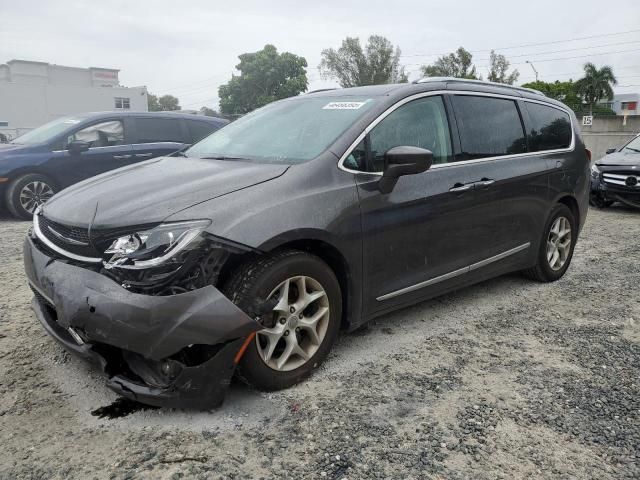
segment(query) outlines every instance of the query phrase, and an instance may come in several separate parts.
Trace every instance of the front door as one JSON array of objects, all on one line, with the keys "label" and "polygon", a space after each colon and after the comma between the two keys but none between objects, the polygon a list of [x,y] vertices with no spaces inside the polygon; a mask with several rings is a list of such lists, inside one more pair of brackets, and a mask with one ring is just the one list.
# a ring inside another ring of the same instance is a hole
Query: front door
[{"label": "front door", "polygon": [[451,136],[446,112],[442,96],[429,96],[414,100],[399,107],[378,124],[346,160],[345,165],[354,166],[366,159],[369,171],[380,172],[384,170],[384,153],[394,146],[415,146],[431,150],[434,156],[434,166],[424,173],[400,177],[392,193],[384,194],[378,190],[379,175],[368,173],[358,174],[356,180],[359,192],[363,232],[363,289],[365,314],[412,302],[448,284],[461,274],[474,254],[470,237],[473,220],[473,191],[464,165],[449,164],[453,159]]},{"label": "front door", "polygon": [[[65,187],[85,179],[129,164],[133,158],[130,145],[125,144],[125,133],[123,123],[121,119],[103,120],[88,126],[84,126],[79,130],[69,135],[65,141],[65,151],[59,152],[60,157],[55,160],[60,164],[60,168],[64,169],[65,174],[59,176],[65,179],[66,184],[60,187]],[[75,141],[86,142],[89,146],[89,150],[79,153],[73,153],[66,150],[66,145]]]}]

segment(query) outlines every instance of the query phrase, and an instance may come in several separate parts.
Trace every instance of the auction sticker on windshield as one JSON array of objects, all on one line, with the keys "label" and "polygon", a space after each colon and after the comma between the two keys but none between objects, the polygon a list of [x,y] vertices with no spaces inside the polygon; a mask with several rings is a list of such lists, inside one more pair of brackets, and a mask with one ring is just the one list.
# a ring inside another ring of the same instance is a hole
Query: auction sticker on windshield
[{"label": "auction sticker on windshield", "polygon": [[360,108],[367,103],[368,100],[361,102],[345,102],[347,101],[339,102],[331,102],[324,106],[323,109],[339,109],[352,110],[356,110]]}]

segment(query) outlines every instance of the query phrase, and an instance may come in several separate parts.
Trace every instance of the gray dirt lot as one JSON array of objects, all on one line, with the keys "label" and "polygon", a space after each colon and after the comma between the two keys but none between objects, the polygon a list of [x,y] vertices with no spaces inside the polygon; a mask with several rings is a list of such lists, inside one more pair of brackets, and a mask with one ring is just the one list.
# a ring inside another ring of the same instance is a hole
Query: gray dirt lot
[{"label": "gray dirt lot", "polygon": [[606,211],[591,210],[568,275],[555,284],[537,284],[511,274],[381,318],[367,330],[343,336],[325,366],[304,384],[277,394],[262,394],[236,384],[222,409],[206,413],[157,410],[141,411],[113,420],[95,418],[90,411],[111,403],[116,397],[104,387],[99,374],[65,352],[44,334],[28,307],[31,296],[22,273],[21,242],[29,224],[0,219],[0,281],[0,478],[393,478],[482,478],[640,478],[640,212],[614,208]]}]

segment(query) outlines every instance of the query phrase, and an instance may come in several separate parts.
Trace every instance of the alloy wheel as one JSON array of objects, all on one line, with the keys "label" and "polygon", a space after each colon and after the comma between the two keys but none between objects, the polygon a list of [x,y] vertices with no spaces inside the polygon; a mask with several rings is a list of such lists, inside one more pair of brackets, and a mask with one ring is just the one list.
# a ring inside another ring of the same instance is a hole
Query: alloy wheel
[{"label": "alloy wheel", "polygon": [[43,204],[51,198],[54,194],[53,189],[46,183],[42,181],[34,181],[24,185],[20,192],[20,203],[23,209],[30,213],[33,213],[37,207]]},{"label": "alloy wheel", "polygon": [[275,288],[270,295],[269,299],[276,297],[278,301],[273,310],[274,320],[273,326],[257,332],[256,340],[259,356],[267,366],[277,371],[291,371],[303,365],[317,352],[325,337],[329,325],[330,309],[328,296],[320,283],[311,277],[305,276],[295,276],[284,281]]},{"label": "alloy wheel", "polygon": [[572,238],[571,223],[566,217],[560,216],[554,220],[547,241],[547,260],[552,270],[556,271],[562,269],[566,262],[571,251]]}]

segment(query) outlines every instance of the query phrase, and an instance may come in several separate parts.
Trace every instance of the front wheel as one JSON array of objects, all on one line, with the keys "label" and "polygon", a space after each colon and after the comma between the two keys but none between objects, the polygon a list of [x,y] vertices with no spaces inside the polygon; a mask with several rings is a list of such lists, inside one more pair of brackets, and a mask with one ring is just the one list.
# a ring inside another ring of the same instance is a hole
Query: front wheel
[{"label": "front wheel", "polygon": [[7,207],[12,215],[18,218],[25,219],[30,219],[37,207],[43,204],[51,198],[55,193],[55,188],[53,182],[45,176],[38,174],[27,174],[18,178],[10,184],[7,190]]},{"label": "front wheel", "polygon": [[537,264],[533,267],[523,272],[528,278],[543,282],[554,282],[563,276],[570,265],[577,237],[577,227],[575,218],[571,210],[565,204],[558,204],[552,211],[546,224],[538,253]]},{"label": "front wheel", "polygon": [[339,284],[333,271],[318,257],[301,251],[289,250],[247,263],[230,279],[224,289],[226,294],[243,311],[255,312],[258,307],[257,303],[274,305],[273,310],[262,317],[265,328],[257,332],[254,340],[249,345],[239,365],[238,375],[248,383],[262,390],[272,391],[289,387],[299,382],[311,373],[327,356],[338,335],[342,312],[342,298]]}]

